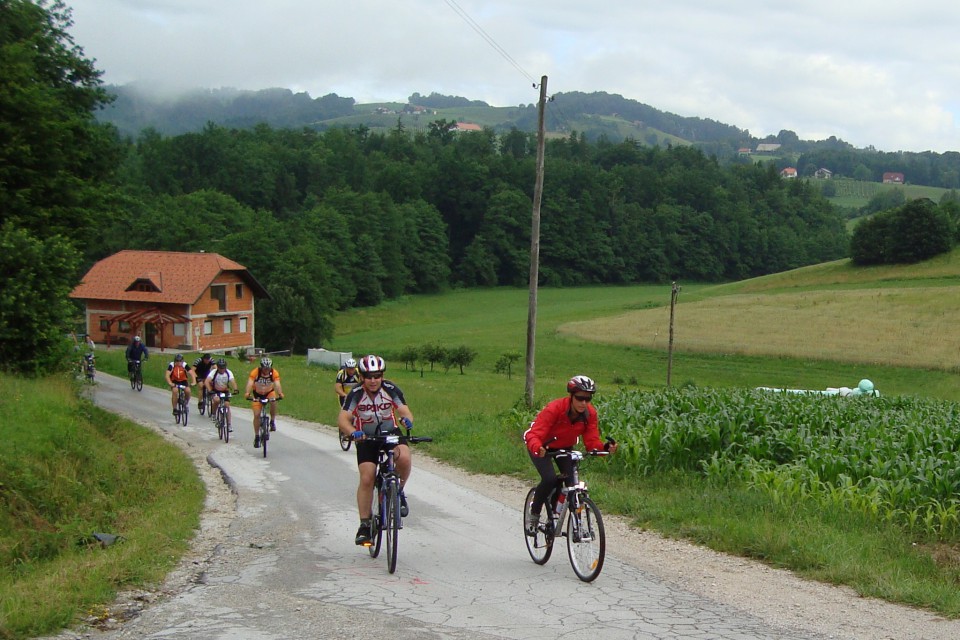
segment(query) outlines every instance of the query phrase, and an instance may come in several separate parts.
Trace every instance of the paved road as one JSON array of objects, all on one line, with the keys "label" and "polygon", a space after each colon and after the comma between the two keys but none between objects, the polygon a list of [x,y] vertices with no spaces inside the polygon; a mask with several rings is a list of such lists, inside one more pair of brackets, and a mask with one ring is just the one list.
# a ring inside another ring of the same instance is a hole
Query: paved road
[{"label": "paved road", "polygon": [[174,425],[167,394],[153,388],[134,393],[126,381],[98,373],[95,401],[105,408],[128,415],[135,410],[139,420],[181,441],[194,459],[219,469],[234,493],[224,492],[216,474],[206,474],[212,486],[202,538],[208,542],[198,558],[182,570],[184,584],[117,629],[98,636],[105,638],[208,639],[369,638],[382,633],[391,638],[493,638],[532,639],[594,636],[603,639],[824,639],[808,631],[780,629],[736,609],[682,589],[617,558],[615,539],[599,580],[587,585],[573,575],[562,547],[546,566],[532,564],[520,533],[520,508],[510,507],[418,467],[407,491],[412,511],[400,536],[398,571],[390,576],[383,556],[375,560],[352,542],[357,524],[355,500],[356,473],[354,452],[341,452],[332,428],[281,418],[266,460],[252,446],[251,411],[236,409],[234,439],[227,445],[218,440],[212,424],[193,410],[188,428]]}]

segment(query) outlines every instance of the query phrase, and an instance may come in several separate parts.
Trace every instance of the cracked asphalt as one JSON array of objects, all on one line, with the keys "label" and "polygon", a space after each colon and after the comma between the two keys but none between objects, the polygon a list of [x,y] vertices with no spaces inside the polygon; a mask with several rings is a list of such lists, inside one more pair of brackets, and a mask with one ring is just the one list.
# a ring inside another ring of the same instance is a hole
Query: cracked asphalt
[{"label": "cracked asphalt", "polygon": [[414,472],[407,489],[411,512],[400,535],[397,571],[389,575],[383,553],[376,560],[352,542],[357,525],[355,455],[341,451],[333,427],[280,417],[266,460],[252,445],[251,414],[243,402],[236,405],[233,437],[229,445],[221,443],[211,422],[194,411],[186,429],[173,424],[167,394],[156,389],[133,392],[126,381],[100,373],[94,394],[96,403],[160,431],[193,458],[208,487],[206,510],[192,551],[162,585],[155,590],[122,594],[107,616],[86,627],[59,634],[58,639],[205,639],[366,638],[383,635],[400,639],[508,638],[517,640],[590,636],[606,639],[823,639],[827,638],[919,640],[960,637],[960,624],[922,611],[858,597],[849,590],[800,580],[788,573],[634,530],[617,518],[607,517],[607,558],[601,577],[587,585],[574,576],[561,540],[546,566],[531,562],[522,537],[520,508],[526,488],[513,479],[472,476],[414,453]]}]

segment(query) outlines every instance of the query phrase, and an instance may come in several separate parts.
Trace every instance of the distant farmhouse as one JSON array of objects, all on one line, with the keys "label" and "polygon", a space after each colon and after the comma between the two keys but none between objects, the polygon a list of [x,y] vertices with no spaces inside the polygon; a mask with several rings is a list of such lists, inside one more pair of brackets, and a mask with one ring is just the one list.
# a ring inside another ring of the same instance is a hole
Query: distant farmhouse
[{"label": "distant farmhouse", "polygon": [[885,172],[882,176],[882,182],[886,184],[904,184],[904,174],[899,172]]},{"label": "distant farmhouse", "polygon": [[833,172],[826,168],[819,168],[814,172],[814,177],[818,179],[831,179]]},{"label": "distant farmhouse", "polygon": [[798,173],[796,168],[792,167],[786,167],[780,171],[780,177],[790,179],[797,178]]},{"label": "distant farmhouse", "polygon": [[781,144],[777,143],[759,143],[756,148],[756,153],[771,153],[776,151],[780,149]]},{"label": "distant farmhouse", "polygon": [[457,122],[454,131],[464,132],[471,131],[476,131],[478,132],[484,130],[481,126],[477,124],[464,122]]}]

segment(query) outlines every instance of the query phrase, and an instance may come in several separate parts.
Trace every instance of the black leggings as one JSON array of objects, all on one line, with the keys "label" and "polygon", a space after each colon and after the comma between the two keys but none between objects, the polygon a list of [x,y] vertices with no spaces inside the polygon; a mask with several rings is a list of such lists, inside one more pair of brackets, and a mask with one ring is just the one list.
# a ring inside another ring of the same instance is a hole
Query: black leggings
[{"label": "black leggings", "polygon": [[560,473],[566,476],[565,483],[570,486],[573,464],[569,457],[554,458],[548,457],[538,457],[530,453],[530,457],[542,480],[536,488],[532,505],[532,513],[539,514],[543,505],[550,493],[557,484],[558,475],[554,467],[554,461],[559,469]]}]

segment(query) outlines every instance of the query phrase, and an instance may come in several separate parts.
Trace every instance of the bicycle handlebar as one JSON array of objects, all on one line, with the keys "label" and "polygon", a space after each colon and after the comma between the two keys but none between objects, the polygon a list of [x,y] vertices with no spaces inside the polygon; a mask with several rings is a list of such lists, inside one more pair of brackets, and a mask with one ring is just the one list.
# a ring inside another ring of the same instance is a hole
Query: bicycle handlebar
[{"label": "bicycle handlebar", "polygon": [[433,441],[433,437],[421,436],[409,436],[409,430],[407,435],[397,434],[375,435],[364,435],[362,440],[374,442],[378,442],[388,444],[414,444]]}]

